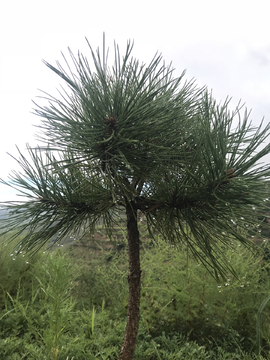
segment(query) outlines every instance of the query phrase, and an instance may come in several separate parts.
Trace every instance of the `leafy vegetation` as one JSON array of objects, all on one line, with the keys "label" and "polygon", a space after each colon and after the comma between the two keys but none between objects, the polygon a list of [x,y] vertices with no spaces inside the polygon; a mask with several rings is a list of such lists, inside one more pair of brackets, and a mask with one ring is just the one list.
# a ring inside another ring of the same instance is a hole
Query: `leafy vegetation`
[{"label": "leafy vegetation", "polygon": [[[27,260],[23,253],[15,257],[11,252],[11,246],[1,242],[0,305],[0,359],[57,359],[61,360],[94,359],[118,359],[126,318],[128,300],[127,291],[127,255],[124,232],[118,229],[114,231],[114,241],[108,242],[101,228],[94,238],[84,238],[81,242],[67,248],[58,247],[53,251],[44,250]],[[269,294],[269,264],[263,260],[263,252],[252,253],[237,244],[233,244],[231,249],[224,250],[229,261],[239,276],[238,280],[228,273],[226,281],[216,282],[206,269],[197,262],[188,252],[188,248],[183,247],[181,251],[176,251],[159,237],[157,243],[153,244],[146,236],[141,241],[142,263],[141,313],[137,344],[134,358],[138,360],[215,359],[267,359],[270,353],[270,329],[268,325],[270,318],[270,308],[266,305],[262,315],[261,334],[262,346],[259,357],[256,339],[256,316],[261,304]],[[146,233],[145,225],[141,224],[141,234]],[[101,243],[108,245],[100,247]]]},{"label": "leafy vegetation", "polygon": [[[15,189],[28,200],[3,203],[9,215],[0,226],[0,235],[9,235],[9,240],[20,239],[15,250],[19,253],[24,251],[34,253],[49,242],[62,240],[67,236],[80,236],[86,232],[94,233],[96,226],[102,224],[110,238],[115,224],[121,225],[122,217],[118,214],[125,214],[128,246],[128,300],[121,298],[117,316],[122,327],[122,314],[126,315],[127,323],[119,360],[130,360],[134,358],[140,317],[143,316],[148,335],[158,336],[171,329],[189,334],[189,338],[201,340],[201,325],[208,327],[210,334],[219,331],[211,323],[209,327],[204,295],[208,286],[199,273],[196,288],[201,289],[200,302],[190,301],[198,295],[191,285],[169,286],[159,282],[166,270],[165,265],[158,269],[155,261],[153,276],[141,271],[140,258],[140,233],[138,229],[139,213],[144,213],[149,237],[160,236],[173,246],[180,248],[191,262],[196,257],[216,279],[222,279],[229,286],[233,274],[237,274],[225,255],[234,248],[232,243],[237,239],[241,245],[252,248],[253,244],[245,234],[246,230],[256,231],[257,221],[254,211],[263,210],[269,193],[270,167],[261,161],[270,151],[270,144],[263,145],[270,133],[270,124],[254,127],[249,121],[249,112],[243,112],[239,104],[233,112],[229,108],[229,99],[218,105],[206,88],[199,89],[193,81],[183,83],[184,71],[179,77],[173,78],[173,68],[162,63],[162,55],[156,55],[147,66],[131,56],[133,45],[128,41],[124,57],[120,56],[119,48],[115,44],[114,63],[112,67],[108,66],[106,49],[103,45],[103,60],[98,49],[95,54],[89,43],[92,63],[79,52],[76,57],[69,49],[70,60],[64,57],[64,67],[57,61],[57,67],[45,62],[49,69],[63,80],[59,99],[44,92],[47,106],[36,105],[35,113],[41,118],[39,139],[46,145],[40,148],[27,147],[28,157],[19,150],[18,158],[14,157],[21,169],[0,182]],[[57,358],[65,330],[69,332],[69,323],[64,309],[72,310],[76,303],[69,302],[65,285],[69,279],[57,280],[65,266],[54,260],[59,267],[50,266],[45,272],[50,280],[46,282],[42,276],[36,279],[47,305],[45,318],[49,325],[39,336],[53,358]],[[124,277],[117,272],[127,270],[123,263],[115,269],[120,281],[118,286],[109,275],[111,263],[104,274],[99,274],[99,294],[115,285],[115,297],[119,298]],[[28,304],[22,305],[18,291],[15,298],[9,292],[7,295],[17,313],[22,314],[26,325]],[[183,259],[172,259],[172,273],[166,275],[174,278],[174,269],[181,274],[185,269]],[[91,312],[92,323],[90,341],[96,332],[97,307],[93,305]],[[140,289],[152,311],[140,314]],[[234,320],[246,329],[245,315]],[[142,273],[147,285],[144,292],[141,282]],[[93,277],[91,272],[87,281],[93,288]],[[161,358],[162,350],[154,346],[157,356]],[[36,299],[40,294],[32,289],[32,299]],[[156,324],[152,313],[162,316]],[[153,285],[160,290],[157,296],[154,289],[149,290]],[[227,322],[226,312],[222,322]],[[228,322],[226,328],[235,325]]]}]

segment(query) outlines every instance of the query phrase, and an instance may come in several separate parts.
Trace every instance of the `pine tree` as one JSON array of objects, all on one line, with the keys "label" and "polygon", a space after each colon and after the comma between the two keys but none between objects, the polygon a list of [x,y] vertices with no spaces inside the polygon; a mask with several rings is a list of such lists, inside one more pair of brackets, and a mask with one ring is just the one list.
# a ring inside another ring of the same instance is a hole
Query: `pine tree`
[{"label": "pine tree", "polygon": [[48,67],[64,81],[59,98],[44,94],[48,106],[36,106],[35,112],[41,119],[39,139],[47,144],[35,149],[28,145],[28,156],[20,152],[16,158],[22,171],[12,173],[9,180],[1,182],[18,190],[22,195],[27,197],[27,201],[7,202],[3,204],[10,214],[9,219],[2,222],[1,233],[8,233],[10,241],[21,235],[17,251],[35,252],[56,235],[59,242],[71,233],[93,232],[97,223],[102,223],[109,237],[113,227],[119,223],[119,212],[126,214],[129,258],[129,295],[126,331],[119,360],[131,360],[134,355],[139,322],[140,292],[140,247],[138,225],[138,210],[145,215],[151,237],[158,232],[170,243],[177,245],[186,244],[196,258],[204,264],[215,277],[225,276],[228,271],[233,272],[223,255],[222,246],[229,247],[232,239],[236,239],[246,246],[253,246],[242,230],[254,226],[257,221],[254,212],[264,206],[268,193],[270,166],[258,163],[270,152],[270,145],[261,146],[269,134],[270,125],[255,127],[248,120],[249,114],[239,107],[230,112],[228,99],[222,104],[217,104],[206,88],[198,88],[194,81],[184,81],[184,73],[179,77],[173,78],[173,67],[162,64],[162,56],[156,55],[148,66],[131,57],[132,45],[129,41],[123,58],[116,45],[114,65],[109,68],[105,50],[102,57],[99,50],[95,53],[90,46],[92,66],[80,52],[77,57],[69,50],[70,60],[64,59],[67,70],[58,63],[57,67],[45,62]]}]

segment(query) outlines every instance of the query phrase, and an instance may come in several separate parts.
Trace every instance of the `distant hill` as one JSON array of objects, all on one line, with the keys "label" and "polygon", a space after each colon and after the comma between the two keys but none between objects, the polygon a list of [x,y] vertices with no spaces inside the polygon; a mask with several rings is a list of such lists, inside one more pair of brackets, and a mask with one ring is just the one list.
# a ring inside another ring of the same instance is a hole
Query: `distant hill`
[{"label": "distant hill", "polygon": [[[60,243],[66,245],[66,244],[70,245],[76,242],[76,239],[72,236],[68,236],[64,238]],[[0,208],[0,221],[8,218],[9,211],[3,208]],[[48,247],[55,243],[54,247],[55,246],[59,246],[57,239],[57,235],[54,235],[50,240],[48,243]]]},{"label": "distant hill", "polygon": [[0,208],[0,220],[3,219],[9,218],[8,217],[8,211],[3,208]]}]

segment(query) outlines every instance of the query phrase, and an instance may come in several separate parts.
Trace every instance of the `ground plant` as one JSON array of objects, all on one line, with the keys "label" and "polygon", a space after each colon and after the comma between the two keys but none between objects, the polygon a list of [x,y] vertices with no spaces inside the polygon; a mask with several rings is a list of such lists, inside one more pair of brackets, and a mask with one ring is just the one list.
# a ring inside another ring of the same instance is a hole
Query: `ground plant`
[{"label": "ground plant", "polygon": [[[21,255],[14,260],[10,253],[11,249],[1,243],[1,267],[4,273],[9,273],[9,269],[18,269],[10,278],[1,277],[0,330],[1,337],[0,350],[0,359],[117,359],[120,350],[122,333],[124,329],[127,310],[127,251],[123,249],[119,252],[111,249],[104,250],[100,249],[90,263],[88,258],[82,259],[78,246],[51,252],[45,251],[29,262]],[[261,331],[261,347],[259,355],[256,339],[256,316],[262,302],[269,294],[269,265],[263,262],[263,252],[253,253],[238,245],[232,250],[227,250],[227,257],[239,275],[239,280],[229,275],[226,281],[216,282],[205,268],[183,251],[177,252],[163,240],[154,246],[150,240],[142,245],[142,292],[141,310],[135,359],[267,359],[270,352],[270,329],[268,325],[270,318],[270,308],[266,306],[262,314]]]}]

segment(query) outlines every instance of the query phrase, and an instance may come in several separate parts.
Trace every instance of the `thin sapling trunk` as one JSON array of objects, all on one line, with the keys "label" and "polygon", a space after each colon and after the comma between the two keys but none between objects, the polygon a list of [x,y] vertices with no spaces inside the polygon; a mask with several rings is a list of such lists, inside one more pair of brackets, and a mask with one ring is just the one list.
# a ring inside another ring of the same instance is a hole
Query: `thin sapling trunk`
[{"label": "thin sapling trunk", "polygon": [[128,312],[127,317],[127,323],[123,342],[119,360],[129,360],[133,359],[136,343],[136,339],[138,331],[139,323],[140,299],[140,279],[141,275],[140,264],[140,256],[139,235],[137,219],[137,211],[131,204],[127,202],[126,210],[127,220],[127,233],[128,241],[129,263],[129,273],[128,277],[129,287]]}]

